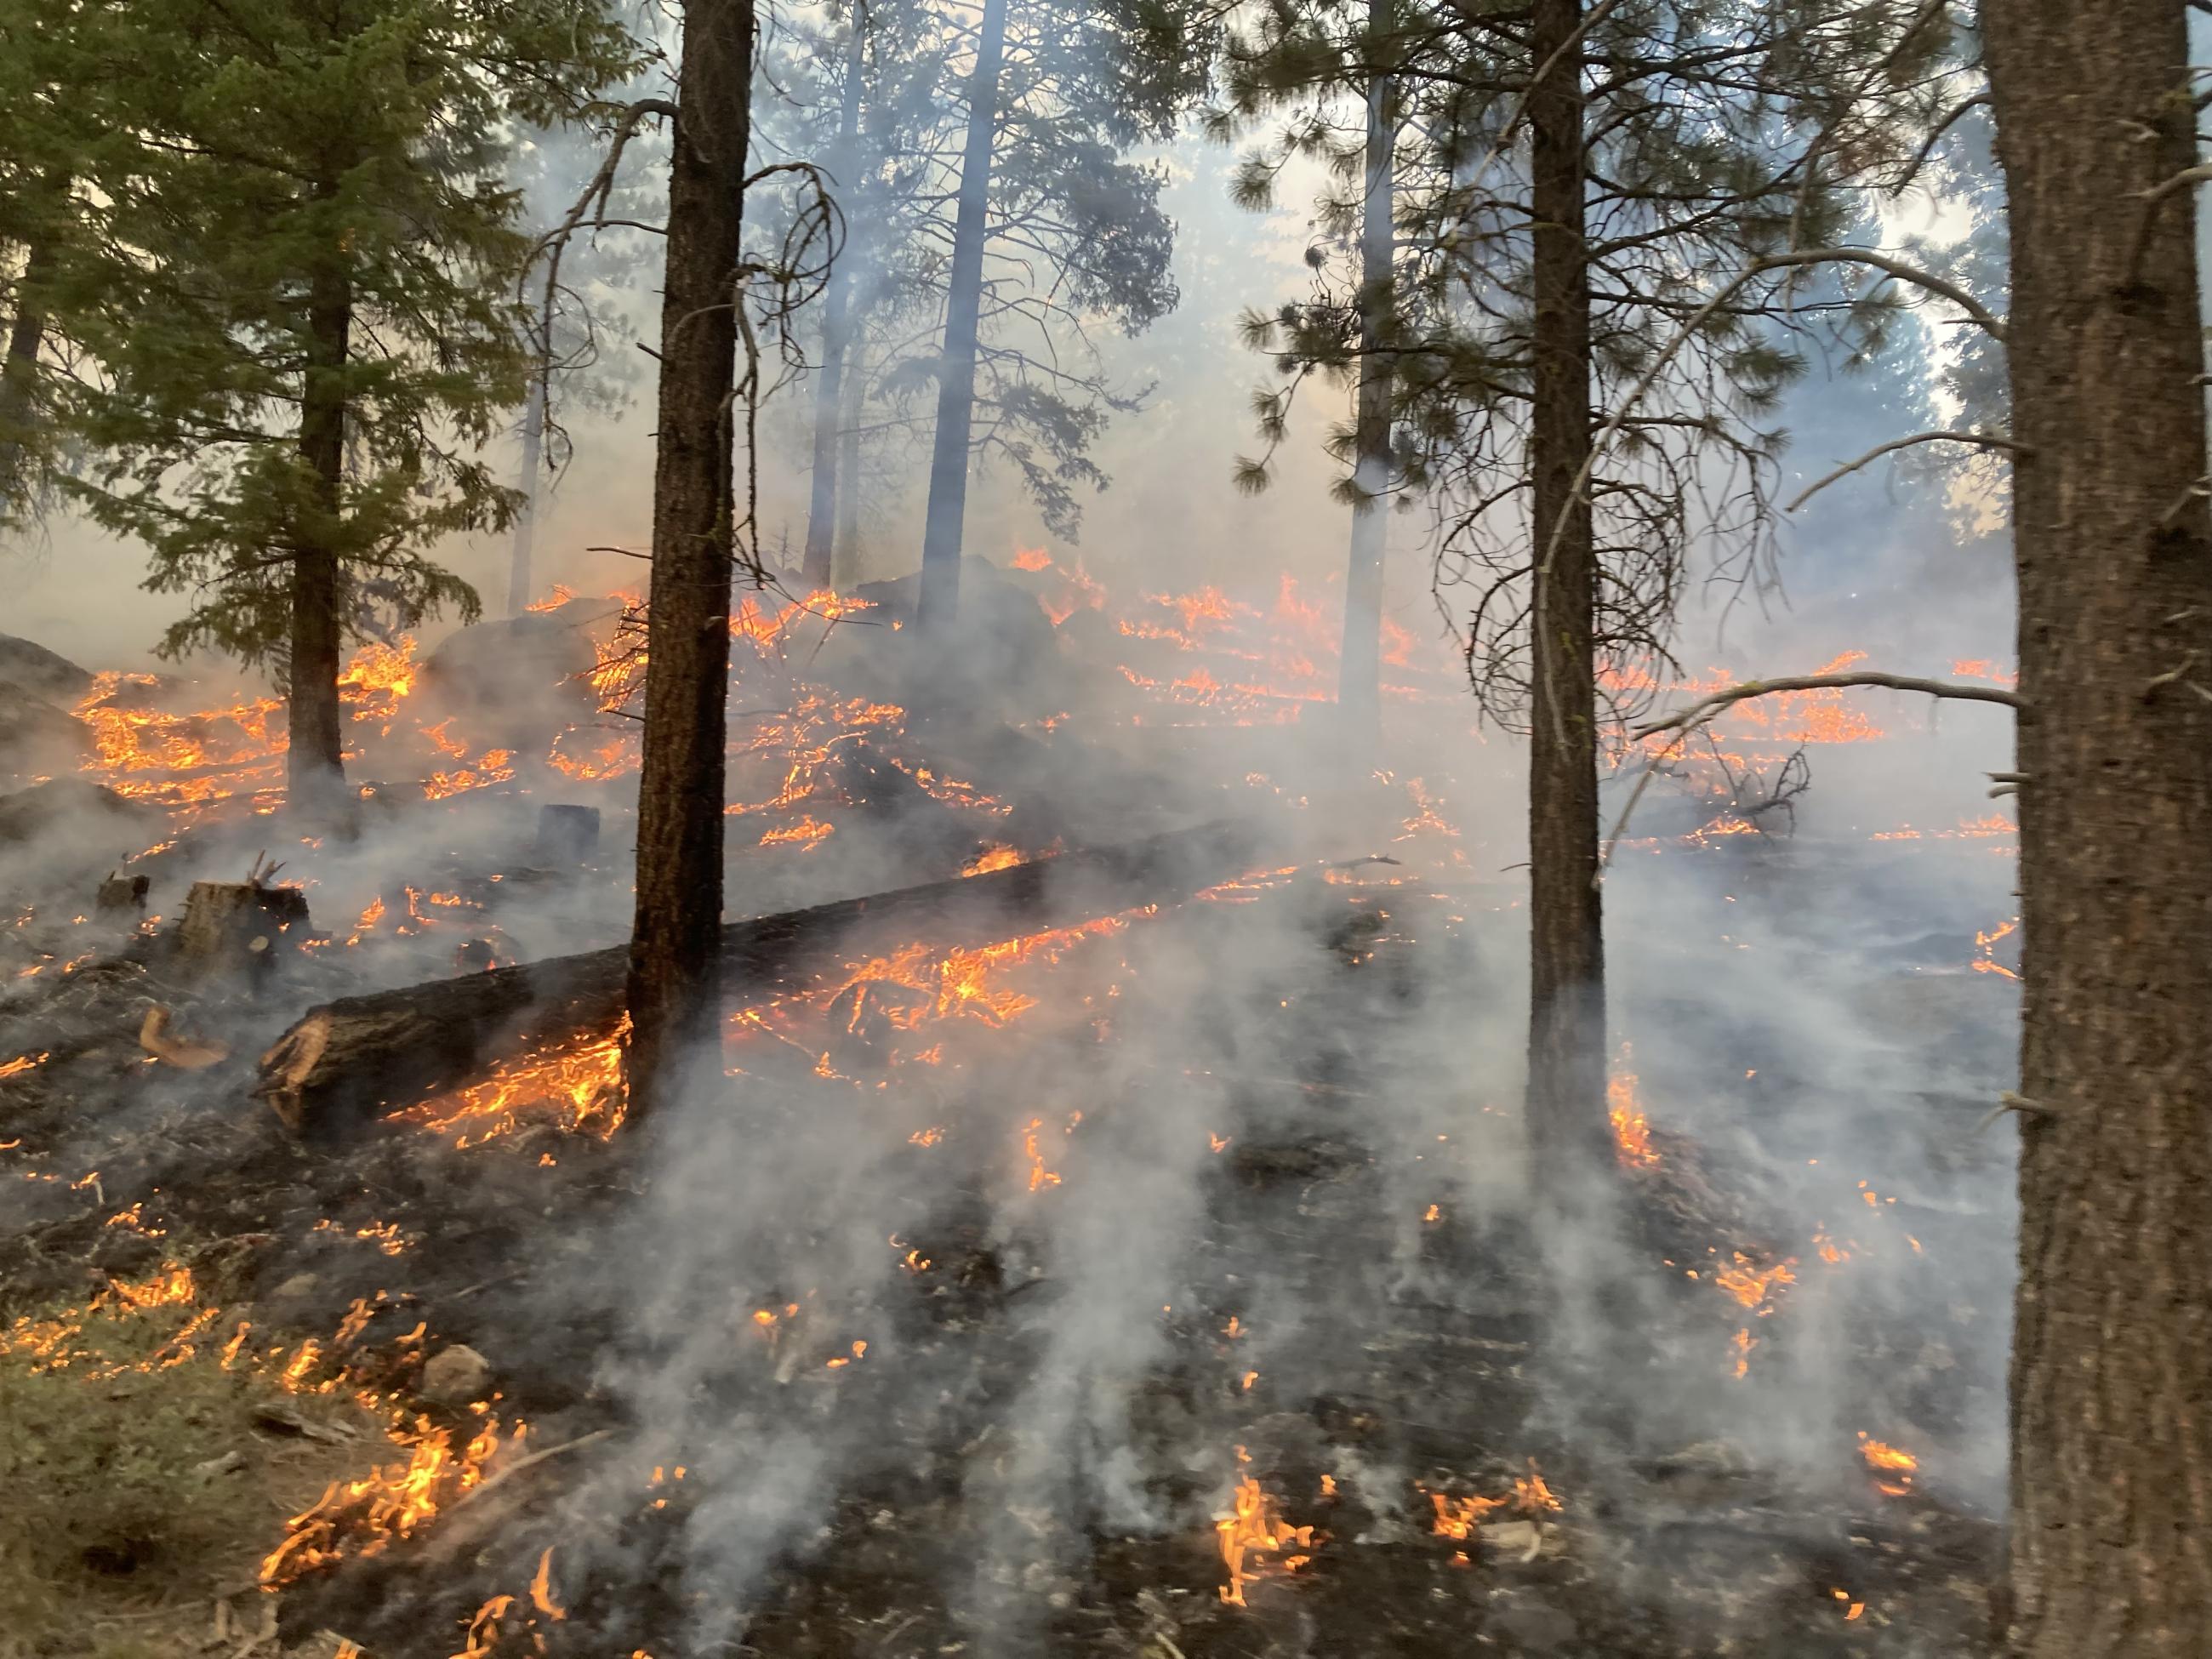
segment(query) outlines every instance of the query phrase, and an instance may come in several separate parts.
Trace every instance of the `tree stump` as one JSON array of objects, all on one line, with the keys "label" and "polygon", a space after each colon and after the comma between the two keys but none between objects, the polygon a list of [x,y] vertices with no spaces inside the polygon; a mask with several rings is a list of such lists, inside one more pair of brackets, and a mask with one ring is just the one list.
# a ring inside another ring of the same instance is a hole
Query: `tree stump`
[{"label": "tree stump", "polygon": [[291,929],[305,932],[310,916],[303,888],[259,884],[252,882],[196,882],[190,890],[176,938],[179,956],[220,972],[270,961]]},{"label": "tree stump", "polygon": [[601,815],[597,807],[567,805],[545,805],[540,810],[532,860],[542,865],[571,865],[584,862],[596,852],[600,837]]},{"label": "tree stump", "polygon": [[111,874],[100,883],[96,893],[95,913],[101,915],[121,915],[142,910],[150,885],[150,878],[144,874],[124,876]]}]

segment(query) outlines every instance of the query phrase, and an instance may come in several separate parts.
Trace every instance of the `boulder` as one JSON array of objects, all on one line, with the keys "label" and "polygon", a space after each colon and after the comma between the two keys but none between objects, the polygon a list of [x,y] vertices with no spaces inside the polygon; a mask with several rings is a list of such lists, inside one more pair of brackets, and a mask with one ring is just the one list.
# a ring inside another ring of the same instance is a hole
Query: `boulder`
[{"label": "boulder", "polygon": [[107,788],[76,778],[60,778],[0,797],[0,845],[23,845],[60,836],[90,849],[88,855],[97,862],[113,864],[120,855],[137,852],[167,826],[167,815],[159,808],[131,800]]},{"label": "boulder", "polygon": [[493,1372],[489,1362],[473,1348],[456,1344],[442,1349],[427,1361],[417,1392],[423,1401],[459,1410],[488,1396]]},{"label": "boulder", "polygon": [[462,629],[441,643],[422,665],[420,696],[428,707],[426,721],[459,714],[458,728],[477,748],[506,748],[525,755],[541,753],[560,729],[593,713],[597,696],[586,677],[598,661],[592,630],[620,612],[614,601],[577,599],[556,609]]},{"label": "boulder", "polygon": [[28,640],[0,633],[0,678],[49,702],[74,702],[92,689],[93,674],[57,653]]},{"label": "boulder", "polygon": [[11,775],[19,780],[74,773],[92,750],[90,729],[69,712],[13,681],[0,678],[0,775]]}]

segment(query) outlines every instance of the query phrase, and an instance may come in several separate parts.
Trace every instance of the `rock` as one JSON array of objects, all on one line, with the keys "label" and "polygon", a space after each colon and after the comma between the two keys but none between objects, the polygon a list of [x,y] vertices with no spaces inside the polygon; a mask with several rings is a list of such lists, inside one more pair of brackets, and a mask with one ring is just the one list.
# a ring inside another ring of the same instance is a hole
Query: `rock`
[{"label": "rock", "polygon": [[1052,624],[1034,596],[1007,581],[990,562],[972,556],[963,560],[959,611],[947,641],[922,643],[915,629],[919,574],[859,586],[853,594],[877,607],[862,614],[871,627],[842,627],[833,631],[815,660],[825,678],[873,687],[877,694],[919,710],[962,709],[1008,718],[1030,717],[1059,692],[1065,671]]},{"label": "rock", "polygon": [[441,1350],[427,1362],[417,1393],[428,1402],[459,1409],[486,1397],[491,1389],[492,1367],[479,1352],[464,1345],[452,1345]]},{"label": "rock", "polygon": [[0,773],[12,773],[20,778],[72,773],[92,751],[91,730],[70,713],[20,685],[0,678]]},{"label": "rock", "polygon": [[0,681],[7,681],[42,699],[76,702],[90,690],[94,675],[64,657],[33,641],[0,633]]},{"label": "rock", "polygon": [[1492,1629],[1512,1640],[1515,1652],[1529,1655],[1571,1652],[1579,1638],[1575,1620],[1557,1607],[1516,1595],[1491,1622]]},{"label": "rock", "polygon": [[[133,843],[147,832],[167,827],[167,816],[160,809],[132,801],[108,788],[75,778],[56,778],[47,782],[0,797],[0,843],[26,843],[54,830],[67,830],[71,840],[96,839],[104,848],[111,842],[124,851],[139,850]],[[100,855],[112,863],[112,853]]]},{"label": "rock", "polygon": [[0,890],[9,898],[48,902],[57,892],[76,895],[88,911],[91,889],[106,872],[166,836],[170,821],[160,808],[130,800],[110,790],[74,777],[58,778],[0,798]]},{"label": "rock", "polygon": [[598,660],[590,629],[619,611],[611,601],[574,599],[554,610],[472,626],[453,634],[424,659],[420,674],[421,696],[429,716],[459,715],[459,727],[481,750],[502,747],[520,755],[542,755],[553,737],[568,723],[591,716],[597,696],[586,678]]}]

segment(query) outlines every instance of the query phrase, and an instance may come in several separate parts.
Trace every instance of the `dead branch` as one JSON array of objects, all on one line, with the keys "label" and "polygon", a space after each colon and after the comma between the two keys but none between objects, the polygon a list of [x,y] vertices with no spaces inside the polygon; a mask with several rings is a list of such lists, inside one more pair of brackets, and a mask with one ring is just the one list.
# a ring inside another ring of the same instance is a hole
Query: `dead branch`
[{"label": "dead branch", "polygon": [[[1958,285],[1878,250],[1849,246],[1784,252],[1759,256],[1728,282],[1681,325],[1653,358],[1648,368],[1596,434],[1572,483],[1572,495],[1585,496],[1596,465],[1642,399],[1648,395],[1682,349],[1717,315],[1759,276],[1771,270],[1823,264],[1856,264],[1876,269],[1952,301],[1994,338],[2002,343],[2006,337],[2003,322]],[[1572,515],[1562,514],[1554,524],[1540,564],[1541,574],[1550,575],[1563,533]]]},{"label": "dead branch", "polygon": [[2157,185],[2138,193],[2140,198],[2147,204],[2154,204],[2176,191],[2200,183],[2212,181],[2212,162],[2194,165],[2178,173]]},{"label": "dead branch", "polygon": [[574,1439],[538,1450],[498,1469],[461,1498],[460,1504],[482,1498],[509,1478],[550,1459],[610,1438],[615,1431],[611,1429],[600,1429]]},{"label": "dead branch", "polygon": [[1975,1133],[1982,1133],[2007,1111],[2034,1116],[2054,1116],[2058,1115],[2057,1109],[2008,1091],[2001,1093],[1998,1103],[1977,1123]]},{"label": "dead branch", "polygon": [[1820,491],[1885,455],[1913,446],[1938,441],[1956,442],[2004,450],[2015,454],[2026,453],[2025,447],[2011,439],[1996,434],[1969,431],[1931,430],[1892,440],[1839,466],[1812,483],[1785,506],[1784,512],[1793,513]]},{"label": "dead branch", "polygon": [[2022,710],[2030,705],[2017,693],[1997,687],[1899,676],[1872,670],[1841,673],[1787,677],[1762,681],[1750,681],[1714,694],[1684,709],[1632,729],[1632,738],[1639,740],[1669,731],[1689,732],[1737,702],[1767,695],[1817,690],[1870,688],[1905,691],[1937,698],[1986,702]]},{"label": "dead branch", "polygon": [[2016,693],[1995,687],[1929,680],[1868,671],[1845,673],[1790,677],[1742,683],[1665,717],[1633,728],[1631,739],[1637,741],[1670,732],[1677,735],[1651,757],[1603,847],[1592,883],[1600,883],[1638,803],[1663,762],[1679,751],[1692,733],[1726,708],[1747,699],[1778,693],[1829,689],[1875,688],[1905,691],[1936,697],[1993,702],[2023,711],[2032,705]]}]

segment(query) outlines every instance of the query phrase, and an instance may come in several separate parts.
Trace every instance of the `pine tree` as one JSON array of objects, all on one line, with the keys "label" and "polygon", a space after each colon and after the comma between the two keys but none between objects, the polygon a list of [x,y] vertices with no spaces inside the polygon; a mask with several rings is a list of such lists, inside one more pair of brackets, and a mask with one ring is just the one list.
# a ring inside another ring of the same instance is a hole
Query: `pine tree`
[{"label": "pine tree", "polygon": [[[1170,310],[1179,299],[1170,270],[1174,228],[1158,207],[1164,170],[1121,159],[1138,143],[1166,138],[1205,82],[1208,36],[1202,8],[1140,0],[1072,9],[1060,0],[986,0],[965,61],[950,257],[944,271],[945,325],[935,360],[912,364],[931,381],[937,402],[922,562],[921,626],[937,632],[957,613],[967,481],[973,452],[989,450],[1012,462],[1053,529],[1073,533],[1076,485],[1103,486],[1105,478],[1086,453],[1110,410],[1135,408],[1138,398],[1066,365],[1051,343],[1059,336],[1081,346],[1089,329],[1108,324],[1133,334]],[[974,416],[986,384],[990,408],[979,434]],[[901,388],[896,365],[886,378],[895,397]]]},{"label": "pine tree", "polygon": [[77,28],[53,0],[6,0],[0,3],[0,533],[27,527],[51,501],[70,447],[56,407],[74,350],[63,318],[56,314],[57,285],[70,250],[82,243],[87,175],[119,148],[115,136],[102,130],[81,89],[99,81],[105,33],[96,15]]},{"label": "pine tree", "polygon": [[840,114],[831,170],[848,233],[844,252],[830,272],[823,300],[822,358],[817,379],[811,453],[812,470],[810,506],[802,566],[805,580],[816,589],[832,584],[845,368],[850,345],[854,292],[860,279],[854,268],[866,243],[855,244],[854,236],[866,207],[860,186],[862,113],[867,70],[868,15],[867,0],[854,0],[847,24],[848,37],[838,94]]},{"label": "pine tree", "polygon": [[[1279,441],[1290,391],[1316,368],[1346,377],[1379,353],[1391,366],[1394,489],[1432,500],[1449,585],[1468,585],[1469,669],[1486,711],[1525,728],[1531,740],[1529,1137],[1540,1186],[1558,1197],[1605,1159],[1606,1035],[1598,808],[1602,731],[1636,705],[1612,687],[1650,685],[1666,651],[1693,540],[1723,574],[1755,572],[1766,555],[1775,434],[1758,426],[1800,362],[1790,331],[1828,327],[1856,345],[1877,337],[1887,308],[1782,268],[1729,297],[1663,362],[1659,344],[1706,306],[1708,273],[1834,236],[1843,212],[1837,179],[1907,143],[1908,122],[1886,139],[1864,107],[1868,84],[1908,87],[1923,46],[1909,26],[1920,7],[1644,0],[1583,9],[1577,0],[1537,0],[1533,8],[1459,3],[1401,15],[1389,54],[1404,107],[1389,329],[1368,338],[1358,277],[1339,276],[1324,249],[1315,300],[1250,319],[1251,343],[1278,355],[1291,383],[1260,400],[1262,434]],[[1328,31],[1335,9],[1316,0],[1310,13],[1285,4],[1247,76],[1277,93],[1346,82],[1345,58]],[[1295,149],[1330,147],[1325,105],[1251,164],[1255,181]],[[1646,392],[1601,453],[1593,416],[1638,386]],[[1325,204],[1323,224],[1347,224],[1348,203]],[[1245,482],[1264,480],[1265,460],[1244,464]]]},{"label": "pine tree", "polygon": [[343,776],[337,681],[344,641],[452,608],[475,616],[476,595],[429,556],[442,536],[506,524],[514,504],[475,453],[525,389],[514,283],[527,248],[502,172],[514,123],[559,120],[630,66],[635,48],[591,0],[454,7],[409,0],[181,2],[181,9],[66,12],[58,27],[93,31],[107,73],[88,94],[114,142],[79,206],[97,225],[64,248],[52,306],[98,373],[73,387],[71,428],[96,458],[75,490],[95,520],[151,548],[150,589],[191,595],[191,606],[162,641],[171,653],[204,646],[284,669],[290,713],[289,780],[295,805],[331,803]]},{"label": "pine tree", "polygon": [[647,674],[639,797],[635,912],[627,992],[630,1028],[624,1062],[632,1116],[649,1117],[696,1071],[719,1075],[720,968],[729,622],[737,545],[735,397],[744,204],[755,19],[751,0],[686,0],[670,184],[660,338]]}]

